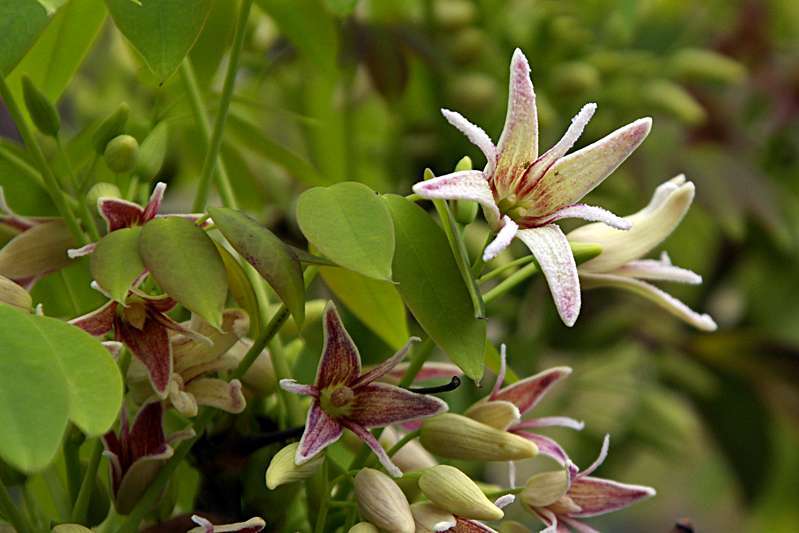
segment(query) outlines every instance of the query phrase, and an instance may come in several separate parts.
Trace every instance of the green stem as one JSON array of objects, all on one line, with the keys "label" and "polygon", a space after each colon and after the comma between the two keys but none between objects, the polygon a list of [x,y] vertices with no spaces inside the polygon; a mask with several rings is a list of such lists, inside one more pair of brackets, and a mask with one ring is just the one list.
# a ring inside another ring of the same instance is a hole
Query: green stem
[{"label": "green stem", "polygon": [[74,523],[81,524],[85,522],[91,498],[96,482],[96,478],[103,450],[103,446],[101,439],[97,438],[92,449],[87,469],[78,493],[78,496],[72,511],[71,520]]},{"label": "green stem", "polygon": [[0,509],[11,525],[16,529],[17,533],[32,533],[33,529],[24,515],[20,512],[20,508],[14,502],[1,478],[0,479]]},{"label": "green stem", "polygon": [[533,261],[534,259],[532,255],[528,255],[512,261],[502,266],[496,268],[478,278],[478,283],[482,283],[494,279],[507,271],[519,266],[525,265]]},{"label": "green stem", "polygon": [[421,431],[417,429],[406,434],[389,449],[387,453],[389,457],[392,457],[407,444],[418,437],[419,437]]},{"label": "green stem", "polygon": [[[246,26],[253,0],[243,0],[240,10],[229,60],[216,120],[202,169],[193,208],[196,213],[205,209],[211,177],[214,171],[222,142],[222,136],[235,84],[235,80],[246,31]],[[217,173],[217,187],[225,205],[236,208],[236,202],[230,182]]]},{"label": "green stem", "polygon": [[327,461],[324,461],[321,467],[322,469],[321,475],[322,477],[321,487],[323,487],[319,509],[316,522],[314,529],[314,533],[323,533],[325,530],[325,526],[330,498],[330,487],[328,487],[328,474]]},{"label": "green stem", "polygon": [[432,352],[434,345],[433,341],[428,337],[421,343],[417,345],[413,351],[412,357],[408,368],[405,374],[399,384],[400,387],[406,388],[411,385],[416,376]]},{"label": "green stem", "polygon": [[60,215],[64,220],[80,247],[88,243],[77,219],[69,206],[66,196],[58,185],[58,181],[30,127],[13,97],[4,77],[0,76],[0,94],[27,147],[32,154],[46,185],[46,189],[50,196]]},{"label": "green stem", "polygon": [[18,156],[5,146],[0,145],[0,158],[8,162],[21,172],[26,175],[42,188],[46,190],[46,185],[40,173],[26,161]]},{"label": "green stem", "polygon": [[67,481],[68,493],[69,493],[70,505],[74,505],[77,500],[81,483],[81,472],[79,456],[80,447],[83,440],[81,433],[74,425],[70,425],[63,447]]},{"label": "green stem", "polygon": [[510,494],[517,495],[521,493],[524,489],[524,487],[516,487],[518,488],[501,489],[503,490],[489,492],[485,492],[486,497],[493,500],[502,496]]},{"label": "green stem", "polygon": [[[477,279],[481,274],[484,267],[484,261],[483,256],[485,250],[492,240],[494,234],[489,233],[483,246],[472,264],[471,269],[472,276]],[[479,279],[475,282],[479,284]]]},{"label": "green stem", "polygon": [[534,275],[539,271],[537,263],[533,261],[508,277],[496,286],[483,295],[483,299],[487,303],[506,293],[530,277]]},{"label": "green stem", "polygon": [[69,185],[72,189],[73,194],[77,197],[78,206],[81,218],[91,239],[96,242],[101,238],[94,217],[91,212],[87,200],[87,195],[79,193],[79,184],[73,168],[68,154],[65,149],[61,140],[60,136],[56,136],[56,142],[58,151],[65,164],[69,181]]}]

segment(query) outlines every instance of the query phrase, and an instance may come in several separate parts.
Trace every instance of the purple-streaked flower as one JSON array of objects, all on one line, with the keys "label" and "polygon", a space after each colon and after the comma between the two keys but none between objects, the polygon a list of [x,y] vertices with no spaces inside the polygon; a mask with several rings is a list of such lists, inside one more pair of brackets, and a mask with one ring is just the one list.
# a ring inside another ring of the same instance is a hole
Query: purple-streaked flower
[{"label": "purple-streaked flower", "polygon": [[0,188],[0,227],[7,228],[16,234],[0,251],[0,274],[10,279],[27,290],[31,289],[39,279],[48,274],[62,269],[71,263],[66,251],[75,244],[74,237],[62,219],[55,217],[32,217],[16,214],[7,203],[1,186]]},{"label": "purple-streaked flower", "polygon": [[193,436],[193,431],[189,430],[176,433],[167,438],[164,433],[162,424],[163,418],[163,408],[160,402],[154,402],[145,405],[141,408],[132,426],[129,425],[124,407],[120,417],[120,428],[119,435],[111,431],[103,435],[104,454],[109,460],[115,505],[118,512],[122,514],[129,513],[165,462],[174,454],[171,444]]},{"label": "purple-streaked flower", "polygon": [[257,533],[264,529],[266,523],[261,517],[255,517],[243,522],[220,525],[214,525],[208,520],[198,515],[192,515],[191,520],[199,525],[191,530],[187,533]]},{"label": "purple-streaked flower", "polygon": [[[580,519],[609,513],[630,506],[638,501],[655,495],[655,490],[650,487],[620,483],[615,481],[590,476],[606,459],[610,438],[606,436],[598,459],[589,467],[583,471],[572,473],[563,472],[560,478],[549,473],[539,474],[530,479],[521,498],[527,508],[548,526],[541,533],[568,533],[571,529],[581,533],[599,533],[584,523]],[[547,479],[547,483],[536,483],[537,479]]]},{"label": "purple-streaked flower", "polygon": [[566,237],[554,222],[564,218],[580,218],[603,223],[619,229],[628,229],[630,224],[604,209],[579,203],[582,198],[596,187],[638,147],[650,130],[651,118],[640,119],[611,133],[602,139],[569,155],[565,155],[579,137],[596,109],[593,103],[586,104],[576,116],[560,141],[543,154],[538,155],[538,127],[535,97],[527,58],[517,48],[511,61],[509,99],[505,125],[496,148],[486,132],[454,111],[442,110],[445,118],[483,152],[488,162],[482,171],[473,170],[456,172],[416,184],[412,189],[420,196],[431,199],[474,200],[480,204],[491,228],[498,232],[495,239],[485,249],[483,259],[490,260],[510,244],[513,238],[519,238],[535,256],[548,283],[560,316],[567,326],[572,326],[578,317],[581,303],[577,268]]},{"label": "purple-streaked flower", "polygon": [[438,398],[417,394],[391,384],[376,382],[398,364],[407,353],[412,341],[419,340],[412,337],[401,350],[380,364],[365,373],[361,372],[361,359],[358,350],[343,325],[332,301],[324,311],[324,346],[314,385],[303,385],[289,379],[281,379],[280,386],[287,391],[313,397],[312,405],[308,412],[305,429],[295,459],[297,464],[304,463],[341,437],[344,428],[349,429],[369,446],[389,473],[397,477],[402,475],[400,469],[394,465],[376,438],[370,433],[369,429],[431,416],[446,411],[448,405]]},{"label": "purple-streaked flower", "polygon": [[[416,526],[416,533],[498,533],[493,529],[480,521],[453,514],[438,507],[432,502],[418,502],[411,505],[411,510]],[[515,497],[511,495],[505,495],[496,500],[493,504],[502,509],[515,501]]]},{"label": "purple-streaked flower", "polygon": [[[168,385],[166,400],[181,414],[188,417],[197,416],[199,405],[207,405],[234,414],[242,412],[247,405],[242,390],[242,383],[237,379],[226,381],[213,375],[234,369],[239,365],[239,359],[229,351],[249,330],[249,318],[242,309],[225,309],[220,332],[197,315],[193,315],[191,321],[180,324],[185,331],[192,331],[191,335],[170,331],[170,341],[173,363],[172,374]],[[147,368],[139,360],[134,360],[129,368],[127,378],[133,397],[140,401],[149,399],[152,395]]]},{"label": "purple-streaked flower", "polygon": [[583,288],[612,287],[625,289],[647,298],[674,315],[702,331],[714,331],[717,327],[715,322],[709,315],[695,312],[682,302],[651,284],[645,280],[698,284],[702,282],[702,277],[690,270],[672,265],[668,256],[664,251],[659,259],[640,259],[649,253],[673,232],[689,209],[694,197],[694,184],[680,175],[658,186],[648,205],[636,213],[625,218],[632,226],[631,230],[623,232],[597,224],[590,224],[576,229],[568,234],[569,241],[599,243],[602,247],[601,254],[581,265],[578,269]]},{"label": "purple-streaked flower", "polygon": [[[198,342],[211,343],[207,338],[190,330],[165,314],[176,306],[176,301],[167,296],[150,296],[132,288],[129,293],[124,306],[113,300],[96,309],[69,322],[94,336],[103,336],[113,331],[116,340],[125,344],[131,352],[145,367],[152,387],[159,398],[166,398],[173,369],[172,348],[169,337],[170,330],[195,338]],[[95,288],[100,288],[94,283]]]},{"label": "purple-streaked flower", "polygon": [[[568,367],[554,367],[502,388],[506,371],[506,346],[501,345],[501,362],[496,382],[489,396],[472,405],[466,412],[466,416],[497,428],[523,437],[535,443],[540,453],[550,456],[564,467],[573,467],[566,453],[557,442],[550,438],[531,431],[540,428],[559,426],[579,430],[583,429],[584,423],[568,417],[560,416],[541,417],[522,420],[524,416],[535,408],[551,387],[571,374],[572,369]],[[499,417],[498,413],[508,413]]]}]

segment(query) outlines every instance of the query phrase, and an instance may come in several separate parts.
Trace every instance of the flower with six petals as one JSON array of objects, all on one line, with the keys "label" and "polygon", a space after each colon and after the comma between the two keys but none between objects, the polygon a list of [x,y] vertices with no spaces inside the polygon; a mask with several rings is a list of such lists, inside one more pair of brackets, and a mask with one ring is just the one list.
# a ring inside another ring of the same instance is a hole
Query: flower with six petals
[{"label": "flower with six petals", "polygon": [[567,326],[572,326],[580,313],[581,299],[576,265],[566,237],[554,221],[565,218],[579,218],[603,223],[619,229],[629,229],[629,223],[604,209],[579,203],[582,198],[596,187],[636,149],[648,134],[652,119],[643,118],[616,130],[600,140],[571,154],[565,155],[579,137],[596,109],[596,105],[591,103],[584,106],[575,118],[560,141],[543,154],[538,155],[538,124],[534,90],[530,78],[528,61],[518,48],[511,61],[509,98],[505,125],[496,148],[486,132],[454,111],[442,110],[445,118],[483,152],[488,162],[483,171],[461,171],[417,183],[412,190],[422,197],[432,199],[473,200],[479,203],[492,229],[498,231],[496,238],[484,250],[484,259],[489,261],[517,237],[527,246],[535,257],[548,283],[561,318]]},{"label": "flower with six petals", "polygon": [[349,429],[369,446],[389,473],[399,478],[403,473],[392,462],[376,438],[370,433],[369,429],[431,416],[447,410],[447,404],[438,398],[415,393],[391,384],[376,382],[394,368],[406,354],[412,341],[419,340],[413,338],[397,353],[365,373],[361,372],[361,359],[358,350],[343,325],[332,301],[325,310],[323,319],[324,329],[324,346],[314,385],[304,385],[290,379],[280,380],[280,386],[287,391],[309,396],[314,400],[308,412],[306,424],[295,459],[296,464],[304,463],[341,437],[344,428]]}]

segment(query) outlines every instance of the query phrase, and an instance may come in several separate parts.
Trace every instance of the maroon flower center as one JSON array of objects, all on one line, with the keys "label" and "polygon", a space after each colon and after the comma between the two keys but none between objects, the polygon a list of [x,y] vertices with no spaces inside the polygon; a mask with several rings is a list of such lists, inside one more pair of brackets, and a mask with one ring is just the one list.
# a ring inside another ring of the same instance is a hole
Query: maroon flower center
[{"label": "maroon flower center", "polygon": [[352,405],[355,395],[352,389],[342,384],[328,386],[322,390],[320,397],[320,403],[323,410],[331,417],[336,418],[346,416],[350,413]]}]

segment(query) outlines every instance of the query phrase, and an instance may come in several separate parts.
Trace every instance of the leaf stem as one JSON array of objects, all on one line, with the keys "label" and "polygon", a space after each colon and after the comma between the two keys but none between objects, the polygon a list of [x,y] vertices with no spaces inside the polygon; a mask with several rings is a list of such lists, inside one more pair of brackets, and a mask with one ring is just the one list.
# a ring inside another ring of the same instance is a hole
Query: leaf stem
[{"label": "leaf stem", "polygon": [[322,471],[321,474],[322,480],[321,485],[323,488],[316,521],[314,529],[314,533],[323,533],[325,529],[325,526],[330,499],[330,487],[328,487],[328,473],[327,460],[325,460],[321,467]]},{"label": "leaf stem", "polygon": [[417,438],[420,434],[420,430],[417,429],[406,434],[389,449],[387,453],[389,457],[392,457],[398,452],[407,444],[411,441]]},{"label": "leaf stem", "polygon": [[[193,208],[195,212],[202,211],[206,205],[211,176],[217,163],[218,156],[222,142],[222,136],[235,83],[238,66],[246,32],[246,26],[253,0],[243,0],[239,13],[232,47],[225,78],[218,112],[201,173]],[[232,188],[226,174],[217,173],[217,187],[225,206],[236,208],[236,202]]]},{"label": "leaf stem", "polygon": [[80,211],[81,219],[92,241],[97,241],[101,238],[94,218],[89,208],[86,195],[79,192],[79,184],[73,168],[68,154],[65,149],[60,135],[56,137],[56,143],[59,154],[64,161],[67,171],[69,182],[69,186],[72,190],[72,194],[77,198],[78,207]]},{"label": "leaf stem", "polygon": [[483,295],[483,299],[487,303],[506,293],[524,281],[538,272],[538,264],[534,261],[509,276],[501,282],[495,287],[490,290]]},{"label": "leaf stem", "polygon": [[81,483],[81,472],[79,456],[79,451],[83,440],[81,432],[71,423],[63,445],[66,474],[70,505],[74,505],[77,500]]},{"label": "leaf stem", "polygon": [[434,344],[431,338],[427,337],[424,341],[415,347],[409,366],[405,374],[399,384],[400,387],[406,388],[411,385],[416,376],[432,352]]},{"label": "leaf stem", "polygon": [[15,504],[1,478],[0,479],[0,509],[18,533],[33,533],[33,529],[24,515],[20,512],[20,508]]},{"label": "leaf stem", "polygon": [[28,123],[22,114],[20,109],[11,92],[4,77],[0,75],[0,95],[17,127],[19,132],[32,155],[46,186],[46,189],[59,213],[66,223],[71,232],[80,246],[87,244],[88,242],[80,226],[79,222],[68,203],[66,196],[58,185],[58,181]]},{"label": "leaf stem", "polygon": [[532,255],[528,255],[517,259],[496,268],[478,278],[478,283],[483,283],[500,276],[501,274],[518,266],[526,265],[534,260]]},{"label": "leaf stem", "polygon": [[97,438],[92,449],[88,465],[74,506],[72,511],[71,520],[73,523],[82,524],[86,519],[90,501],[96,482],[96,478],[103,450],[103,445],[101,439]]}]

